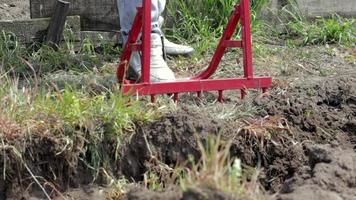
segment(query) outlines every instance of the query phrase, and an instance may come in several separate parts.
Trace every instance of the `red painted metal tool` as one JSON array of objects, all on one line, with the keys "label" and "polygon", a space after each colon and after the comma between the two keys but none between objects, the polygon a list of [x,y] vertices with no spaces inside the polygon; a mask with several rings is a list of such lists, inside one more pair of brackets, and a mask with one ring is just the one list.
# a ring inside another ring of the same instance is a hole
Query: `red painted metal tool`
[{"label": "red painted metal tool", "polygon": [[[197,95],[200,97],[203,91],[218,91],[219,96],[218,100],[223,103],[223,91],[228,90],[241,90],[241,97],[244,98],[246,94],[246,89],[252,88],[261,89],[265,92],[272,84],[272,77],[255,77],[253,73],[252,56],[252,47],[250,21],[250,9],[249,0],[241,0],[241,3],[236,5],[223,34],[221,39],[209,65],[205,70],[197,75],[190,78],[180,79],[171,82],[153,83],[150,80],[150,67],[151,25],[151,0],[143,0],[143,6],[139,8],[122,55],[117,71],[117,77],[124,93],[130,93],[141,95],[151,95],[151,100],[154,101],[157,94],[173,94],[174,100],[179,100],[179,93],[188,92],[197,92]],[[238,78],[210,79],[216,71],[227,48],[241,48],[243,52],[243,63],[244,77]],[[140,81],[137,83],[130,81],[125,78],[131,56],[133,51],[141,51],[142,73]],[[233,36],[236,31],[239,23],[242,28],[242,40],[234,40]],[[142,33],[142,39],[138,40],[141,33]]]}]

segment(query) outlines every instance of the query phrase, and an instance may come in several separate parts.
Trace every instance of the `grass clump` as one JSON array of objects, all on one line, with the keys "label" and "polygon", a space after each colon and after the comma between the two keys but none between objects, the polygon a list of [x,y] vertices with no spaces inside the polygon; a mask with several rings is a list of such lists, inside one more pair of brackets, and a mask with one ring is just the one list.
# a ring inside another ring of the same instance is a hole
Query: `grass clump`
[{"label": "grass clump", "polygon": [[[6,175],[4,181],[10,184],[14,182],[13,178],[18,178],[17,176],[26,176],[27,172],[12,167],[25,165],[36,171],[36,176],[43,176],[41,183],[44,187],[49,181],[61,188],[68,181],[74,179],[81,181],[73,172],[84,169],[91,173],[93,182],[99,178],[102,183],[107,174],[111,174],[112,164],[118,161],[122,141],[134,131],[136,122],[143,122],[151,120],[156,117],[155,112],[146,109],[137,101],[133,101],[128,97],[122,95],[119,91],[100,94],[94,96],[83,91],[73,90],[68,87],[62,91],[39,89],[37,91],[33,88],[19,88],[17,83],[3,77],[0,81],[1,86],[0,91],[0,137],[3,147],[11,147],[18,156],[11,152],[1,153],[0,160],[6,160],[7,165],[0,165],[0,169]],[[46,163],[37,167],[36,163]]]},{"label": "grass clump", "polygon": [[180,184],[184,192],[196,191],[197,188],[203,189],[207,189],[219,192],[223,192],[232,197],[239,197],[249,199],[262,199],[262,193],[257,182],[256,177],[247,182],[243,175],[243,171],[240,159],[230,157],[230,152],[231,142],[223,141],[219,136],[215,137],[211,136],[204,142],[198,142],[199,149],[201,153],[201,158],[197,163],[193,163],[192,167],[183,170],[183,174],[180,179]]},{"label": "grass clump", "polygon": [[329,44],[337,44],[349,46],[356,44],[356,23],[355,19],[349,19],[343,18],[337,15],[334,15],[330,18],[321,18],[314,21],[293,18],[295,19],[286,24],[287,35],[287,39],[294,39],[294,43],[298,45],[306,45]]},{"label": "grass clump", "polygon": [[0,88],[0,99],[2,99],[2,103],[0,107],[2,114],[20,124],[26,124],[26,122],[34,120],[40,115],[45,119],[51,116],[56,116],[56,121],[60,121],[66,125],[73,127],[79,126],[88,127],[99,122],[110,126],[111,134],[116,134],[121,135],[125,129],[132,127],[135,120],[142,121],[151,119],[154,115],[152,112],[142,109],[139,102],[130,101],[129,97],[123,96],[119,91],[106,94],[98,94],[93,96],[83,91],[73,90],[68,87],[62,91],[47,91],[43,89],[36,91],[30,88],[18,88],[18,82],[14,81],[11,82],[2,78],[0,82],[4,87]]},{"label": "grass clump", "polygon": [[312,19],[303,13],[299,8],[297,2],[293,1],[289,1],[289,3],[276,13],[274,14],[278,16],[277,21],[281,24],[277,24],[278,28],[277,31],[272,29],[268,32],[273,32],[276,37],[287,41],[287,44],[297,45],[299,46],[325,44],[336,44],[348,46],[353,46],[356,42],[356,22],[354,18],[345,18],[336,14],[334,14],[328,17],[317,17]]},{"label": "grass clump", "polygon": [[[106,174],[111,174],[111,164],[119,160],[119,151],[122,140],[134,130],[136,122],[150,121],[156,117],[156,112],[144,108],[141,102],[132,100],[131,97],[123,95],[119,89],[115,87],[106,88],[97,92],[87,91],[87,88],[80,88],[67,82],[64,87],[55,84],[56,80],[47,81],[47,78],[55,72],[61,72],[68,73],[73,71],[80,72],[79,78],[88,75],[101,78],[100,66],[106,66],[106,62],[110,60],[116,49],[107,43],[101,43],[99,51],[90,39],[86,39],[80,48],[75,49],[71,39],[67,38],[65,43],[55,49],[45,45],[27,47],[19,42],[14,34],[2,31],[0,37],[0,137],[2,144],[2,148],[11,149],[15,151],[5,150],[0,154],[0,169],[3,173],[3,181],[10,186],[16,178],[26,177],[33,172],[38,179],[33,179],[42,187],[46,189],[50,182],[57,191],[68,187],[67,183],[81,179],[76,176],[76,171],[86,170],[92,174],[91,178],[95,179]],[[25,188],[34,180],[28,178],[22,183]],[[96,86],[95,78],[90,84]],[[27,171],[22,167],[26,165]]]}]

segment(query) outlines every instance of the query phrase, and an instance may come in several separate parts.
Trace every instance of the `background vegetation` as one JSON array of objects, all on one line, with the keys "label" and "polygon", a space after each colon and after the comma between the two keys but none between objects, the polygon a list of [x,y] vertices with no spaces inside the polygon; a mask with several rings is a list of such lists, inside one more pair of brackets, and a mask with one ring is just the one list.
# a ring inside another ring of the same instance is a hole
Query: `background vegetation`
[{"label": "background vegetation", "polygon": [[[272,19],[264,20],[260,17],[264,14],[270,12],[268,5],[269,0],[253,0],[251,3],[252,27],[252,33],[255,41],[267,42],[278,41],[299,46],[304,45],[329,44],[337,44],[349,46],[355,45],[356,41],[356,22],[354,18],[349,19],[334,15],[329,18],[320,18],[313,20],[307,18],[299,11],[295,1],[291,0],[289,4],[276,13],[272,13]],[[168,37],[180,42],[192,44],[197,50],[198,54],[203,54],[210,49],[214,49],[217,41],[222,33],[233,8],[237,1],[233,0],[179,0],[175,1],[170,1],[167,7],[168,13],[168,19],[173,22],[167,30]]]}]

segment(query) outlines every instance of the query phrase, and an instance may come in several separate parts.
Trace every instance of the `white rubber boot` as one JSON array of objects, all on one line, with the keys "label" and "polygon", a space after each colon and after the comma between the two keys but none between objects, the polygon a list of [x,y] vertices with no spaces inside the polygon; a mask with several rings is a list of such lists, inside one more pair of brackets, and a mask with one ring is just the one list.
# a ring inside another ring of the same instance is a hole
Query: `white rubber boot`
[{"label": "white rubber boot", "polygon": [[167,55],[177,56],[179,55],[188,56],[193,54],[195,49],[189,46],[184,45],[176,44],[170,41],[166,38],[164,36],[164,44]]},{"label": "white rubber boot", "polygon": [[[164,59],[162,41],[161,35],[157,33],[152,33],[151,36],[151,67],[150,71],[151,75],[151,82],[166,82],[173,81],[175,80],[175,76],[173,72],[168,66]],[[129,78],[138,80],[139,77],[141,77],[141,57],[139,53],[138,52],[134,52],[130,61]]]},{"label": "white rubber boot", "polygon": [[[190,46],[178,44],[174,43],[170,41],[165,37],[164,38],[164,47],[167,55],[177,56],[181,55],[186,56],[192,55],[193,54],[195,50]],[[161,15],[158,20],[158,22],[160,29],[161,29],[164,22],[164,19]]]}]

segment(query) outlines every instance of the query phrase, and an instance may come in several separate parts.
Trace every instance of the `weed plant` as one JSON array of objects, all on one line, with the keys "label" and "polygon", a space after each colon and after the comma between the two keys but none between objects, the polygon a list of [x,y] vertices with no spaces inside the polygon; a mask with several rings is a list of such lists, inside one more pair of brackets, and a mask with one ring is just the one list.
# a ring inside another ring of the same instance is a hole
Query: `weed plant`
[{"label": "weed plant", "polygon": [[215,191],[221,191],[233,196],[234,197],[239,197],[243,199],[261,199],[263,193],[260,189],[256,177],[251,177],[247,187],[245,184],[246,182],[240,160],[236,159],[230,157],[230,151],[231,143],[222,140],[220,136],[212,136],[207,138],[206,142],[198,142],[199,149],[201,153],[201,159],[196,163],[192,163],[192,167],[183,169],[183,173],[179,172],[181,174],[179,182],[183,190],[186,191],[193,190],[197,188],[206,189],[211,189]]}]

